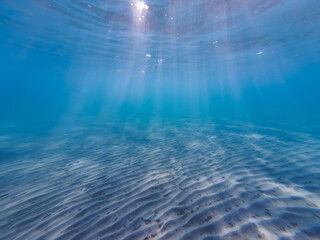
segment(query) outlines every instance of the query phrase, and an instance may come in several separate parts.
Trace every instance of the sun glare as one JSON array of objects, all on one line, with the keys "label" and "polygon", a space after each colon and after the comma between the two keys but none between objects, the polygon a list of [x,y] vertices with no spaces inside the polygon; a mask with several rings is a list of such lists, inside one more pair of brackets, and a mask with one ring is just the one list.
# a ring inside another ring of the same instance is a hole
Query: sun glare
[{"label": "sun glare", "polygon": [[142,9],[147,10],[149,9],[149,7],[146,3],[142,1],[143,2],[138,1],[135,5],[139,10],[144,10]]}]

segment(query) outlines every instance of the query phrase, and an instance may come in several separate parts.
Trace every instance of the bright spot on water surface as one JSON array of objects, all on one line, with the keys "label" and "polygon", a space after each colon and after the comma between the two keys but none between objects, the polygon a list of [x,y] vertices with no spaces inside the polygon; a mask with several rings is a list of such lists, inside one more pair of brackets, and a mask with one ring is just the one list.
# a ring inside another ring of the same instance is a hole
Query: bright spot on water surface
[{"label": "bright spot on water surface", "polygon": [[140,10],[144,10],[142,9],[147,10],[149,9],[149,6],[144,2],[140,2],[140,1],[135,4],[135,6]]},{"label": "bright spot on water surface", "polygon": [[135,6],[136,7],[135,10],[136,14],[138,17],[138,21],[142,21],[145,17],[145,15],[143,15],[149,8],[149,6],[144,2],[138,1],[135,3],[130,3],[131,6]]}]

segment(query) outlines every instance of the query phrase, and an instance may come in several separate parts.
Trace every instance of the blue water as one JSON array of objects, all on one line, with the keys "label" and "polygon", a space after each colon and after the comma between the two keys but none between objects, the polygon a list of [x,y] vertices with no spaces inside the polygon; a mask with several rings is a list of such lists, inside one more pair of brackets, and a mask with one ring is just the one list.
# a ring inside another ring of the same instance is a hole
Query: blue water
[{"label": "blue water", "polygon": [[316,0],[191,0],[102,1],[0,0],[0,239],[228,239],[320,239],[320,2]]}]

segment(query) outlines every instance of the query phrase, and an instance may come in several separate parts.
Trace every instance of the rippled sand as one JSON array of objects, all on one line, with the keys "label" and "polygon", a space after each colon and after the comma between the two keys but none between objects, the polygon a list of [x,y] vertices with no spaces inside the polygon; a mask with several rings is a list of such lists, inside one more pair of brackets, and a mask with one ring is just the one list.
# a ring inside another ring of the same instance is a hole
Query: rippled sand
[{"label": "rippled sand", "polygon": [[86,126],[59,127],[46,136],[33,136],[14,134],[1,134],[0,139],[0,239],[178,239],[282,239],[320,239],[320,140],[316,135],[293,131],[286,131],[279,128],[259,127],[241,122],[215,123],[182,123],[178,124],[154,122],[143,124],[127,123],[109,123]]}]

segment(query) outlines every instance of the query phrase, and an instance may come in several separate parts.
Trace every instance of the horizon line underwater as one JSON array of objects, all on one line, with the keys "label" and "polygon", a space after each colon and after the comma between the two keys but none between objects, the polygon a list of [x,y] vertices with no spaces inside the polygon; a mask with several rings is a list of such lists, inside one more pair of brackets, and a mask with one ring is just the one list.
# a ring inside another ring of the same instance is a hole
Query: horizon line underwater
[{"label": "horizon line underwater", "polygon": [[0,240],[182,240],[320,240],[320,0],[110,0],[106,1],[64,0],[0,0]]}]

